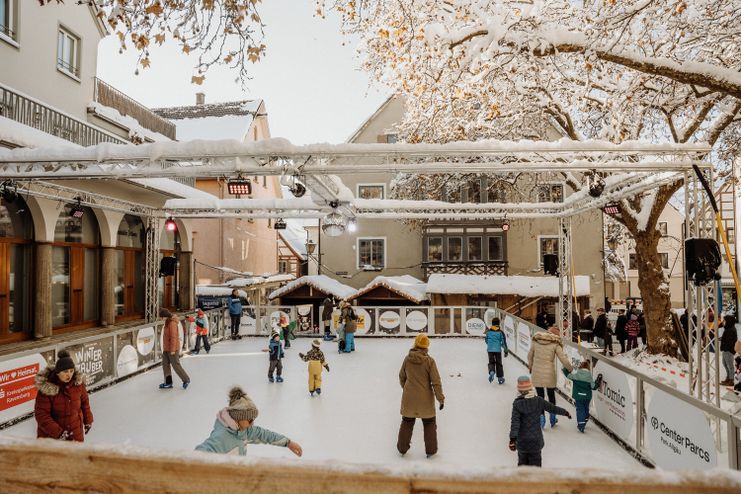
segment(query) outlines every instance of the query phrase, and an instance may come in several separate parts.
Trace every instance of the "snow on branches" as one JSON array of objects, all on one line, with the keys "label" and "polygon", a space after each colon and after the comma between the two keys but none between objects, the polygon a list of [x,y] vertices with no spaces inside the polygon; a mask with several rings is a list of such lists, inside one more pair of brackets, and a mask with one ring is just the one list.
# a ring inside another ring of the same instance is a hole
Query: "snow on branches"
[{"label": "snow on branches", "polygon": [[[261,0],[77,0],[77,4],[90,6],[120,41],[119,54],[130,48],[138,52],[136,73],[152,64],[149,47],[167,42],[178,43],[183,54],[193,53],[198,56],[191,81],[195,84],[202,84],[209,69],[215,65],[224,65],[238,71],[238,77],[244,83],[248,78],[247,62],[256,63],[265,53],[261,20],[256,6]],[[53,0],[38,0],[43,5]]]}]

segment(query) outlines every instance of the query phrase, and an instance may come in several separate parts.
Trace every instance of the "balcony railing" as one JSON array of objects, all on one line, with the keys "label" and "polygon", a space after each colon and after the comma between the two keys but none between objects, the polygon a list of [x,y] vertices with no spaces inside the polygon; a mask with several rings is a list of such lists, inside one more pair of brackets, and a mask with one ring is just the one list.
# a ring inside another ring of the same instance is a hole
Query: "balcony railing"
[{"label": "balcony railing", "polygon": [[129,116],[138,121],[141,126],[150,130],[161,134],[173,140],[176,138],[176,125],[172,122],[157,115],[148,108],[105,82],[95,77],[94,101],[104,106],[110,107],[115,109],[124,116]]},{"label": "balcony railing", "polygon": [[105,142],[116,143],[126,143],[127,141],[95,127],[85,122],[51,108],[33,99],[0,85],[0,115],[23,124],[82,146],[90,146]]},{"label": "balcony railing", "polygon": [[463,262],[422,262],[425,278],[432,274],[455,274],[478,275],[506,275],[508,263],[505,261],[467,261]]}]

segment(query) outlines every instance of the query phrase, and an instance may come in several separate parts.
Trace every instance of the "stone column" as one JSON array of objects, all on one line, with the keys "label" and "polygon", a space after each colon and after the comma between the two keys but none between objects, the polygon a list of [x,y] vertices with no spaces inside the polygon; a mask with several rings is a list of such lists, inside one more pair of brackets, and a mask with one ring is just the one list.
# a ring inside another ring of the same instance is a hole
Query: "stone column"
[{"label": "stone column", "polygon": [[52,332],[52,244],[39,242],[36,244],[35,271],[34,322],[34,337],[39,338],[50,337]]},{"label": "stone column", "polygon": [[179,256],[179,283],[178,290],[179,310],[190,310],[194,308],[194,294],[193,271],[193,252],[180,251]]},{"label": "stone column", "polygon": [[102,247],[101,284],[101,310],[100,314],[102,326],[107,326],[115,324],[116,312],[116,299],[115,288],[117,281],[117,267],[116,250],[112,247]]}]

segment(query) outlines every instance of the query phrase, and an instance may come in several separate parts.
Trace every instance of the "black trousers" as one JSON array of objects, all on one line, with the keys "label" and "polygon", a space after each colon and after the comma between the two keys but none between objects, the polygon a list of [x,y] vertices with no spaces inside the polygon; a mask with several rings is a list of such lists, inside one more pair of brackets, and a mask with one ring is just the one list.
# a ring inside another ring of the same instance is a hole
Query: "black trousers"
[{"label": "black trousers", "polygon": [[[401,454],[405,454],[409,450],[411,442],[413,430],[416,419],[412,417],[402,417],[402,421],[400,426],[397,443],[397,449]],[[425,451],[427,455],[434,455],[437,451],[438,447],[437,438],[436,417],[422,419],[424,433]]]},{"label": "black trousers", "polygon": [[535,452],[526,452],[518,451],[518,466],[533,466],[542,467],[542,456],[541,451]]},{"label": "black trousers", "polygon": [[617,341],[619,341],[621,349],[620,348],[620,353],[625,353],[626,349],[626,340],[624,339],[620,339]]},{"label": "black trousers", "polygon": [[502,352],[488,352],[488,357],[489,361],[488,364],[488,368],[489,372],[495,371],[498,378],[503,377]]},{"label": "black trousers", "polygon": [[541,397],[541,398],[545,398],[545,394],[547,390],[548,401],[552,404],[556,405],[555,388],[551,388],[535,387],[537,395]]},{"label": "black trousers", "polygon": [[240,323],[241,317],[240,315],[230,315],[231,321],[231,336],[233,337],[237,337],[239,332]]},{"label": "black trousers", "polygon": [[208,335],[200,335],[200,334],[196,336],[195,351],[196,353],[200,351],[201,341],[203,341],[204,347],[207,352],[209,352],[211,347],[208,337]]},{"label": "black trousers", "polygon": [[282,374],[282,368],[283,370],[282,362],[279,360],[270,360],[268,374],[268,378],[272,378],[274,373],[274,371],[279,378]]}]

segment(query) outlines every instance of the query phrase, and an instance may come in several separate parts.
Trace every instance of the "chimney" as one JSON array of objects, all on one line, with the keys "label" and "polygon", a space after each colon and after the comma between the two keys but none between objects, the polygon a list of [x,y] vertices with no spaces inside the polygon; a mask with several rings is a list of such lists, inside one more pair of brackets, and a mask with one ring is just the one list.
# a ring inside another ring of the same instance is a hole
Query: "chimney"
[{"label": "chimney", "polygon": [[205,103],[205,93],[201,92],[197,92],[196,95],[196,105],[204,105]]}]

